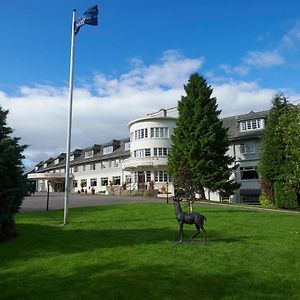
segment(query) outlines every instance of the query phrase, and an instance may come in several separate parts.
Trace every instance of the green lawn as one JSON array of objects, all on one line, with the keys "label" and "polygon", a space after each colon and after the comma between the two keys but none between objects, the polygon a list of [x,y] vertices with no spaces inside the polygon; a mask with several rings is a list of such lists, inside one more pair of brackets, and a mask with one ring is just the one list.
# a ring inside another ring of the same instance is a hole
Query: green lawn
[{"label": "green lawn", "polygon": [[[0,244],[0,299],[176,299],[300,299],[300,215],[285,214],[272,212],[253,212],[227,208],[205,207],[196,206],[193,210],[202,212],[207,218],[206,228],[208,236],[208,244],[202,245],[203,234],[193,242],[178,244],[173,241],[177,233],[178,225],[175,219],[173,205],[157,204],[129,204],[131,205],[108,206],[70,210],[70,224],[64,227],[60,225],[63,217],[62,211],[25,214],[17,214],[16,219],[19,235],[16,239]],[[194,231],[194,227],[185,224],[185,237],[188,238]]]}]

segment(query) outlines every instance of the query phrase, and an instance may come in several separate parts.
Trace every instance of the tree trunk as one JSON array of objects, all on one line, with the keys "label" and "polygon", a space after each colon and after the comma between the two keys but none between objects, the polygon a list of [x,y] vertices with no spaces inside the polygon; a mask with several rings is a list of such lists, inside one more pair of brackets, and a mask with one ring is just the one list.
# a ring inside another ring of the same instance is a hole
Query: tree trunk
[{"label": "tree trunk", "polygon": [[190,197],[187,199],[188,209],[188,211],[190,214],[193,210],[193,203]]},{"label": "tree trunk", "polygon": [[204,188],[202,185],[200,188],[199,186],[199,189],[200,199],[205,200],[206,200],[206,198]]}]

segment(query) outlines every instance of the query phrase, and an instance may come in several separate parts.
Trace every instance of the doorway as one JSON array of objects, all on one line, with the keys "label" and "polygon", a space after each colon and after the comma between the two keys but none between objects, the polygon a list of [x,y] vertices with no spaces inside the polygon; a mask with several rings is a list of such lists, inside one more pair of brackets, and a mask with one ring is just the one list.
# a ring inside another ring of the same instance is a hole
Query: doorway
[{"label": "doorway", "polygon": [[138,189],[140,190],[145,189],[145,172],[143,171],[138,171]]}]

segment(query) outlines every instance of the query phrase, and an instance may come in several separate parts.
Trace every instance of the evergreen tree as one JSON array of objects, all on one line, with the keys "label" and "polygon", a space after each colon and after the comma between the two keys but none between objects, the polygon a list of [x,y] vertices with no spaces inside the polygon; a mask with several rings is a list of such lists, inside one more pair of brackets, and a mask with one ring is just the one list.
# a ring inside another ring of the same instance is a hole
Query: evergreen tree
[{"label": "evergreen tree", "polygon": [[196,192],[200,194],[202,198],[205,198],[204,188],[229,194],[232,194],[240,185],[229,179],[233,169],[230,165],[234,162],[232,158],[226,154],[229,148],[229,141],[227,131],[223,126],[222,122],[219,118],[220,112],[217,108],[216,98],[212,96],[213,89],[209,86],[204,78],[197,73],[190,76],[188,83],[184,87],[186,94],[178,103],[178,109],[179,115],[172,139],[172,151],[168,159],[169,171],[173,175],[174,185],[185,189],[191,197]]},{"label": "evergreen tree", "polygon": [[23,157],[22,153],[26,146],[19,146],[19,138],[14,137],[10,137],[12,130],[11,128],[6,126],[6,119],[8,111],[3,110],[0,106],[0,240],[9,238],[13,236],[15,232],[15,229],[13,215],[18,212],[25,194],[26,189],[25,186],[25,180],[23,174],[22,161]]},{"label": "evergreen tree", "polygon": [[[300,106],[295,106],[290,104],[287,109],[286,113],[282,114],[279,118],[278,127],[280,131],[284,133],[282,142],[284,146],[284,159],[281,165],[281,171],[276,180],[283,186],[284,196],[281,201],[275,200],[279,207],[291,208],[295,208],[300,205],[299,201],[300,191]],[[275,189],[275,199],[276,197],[276,187]]]},{"label": "evergreen tree", "polygon": [[282,171],[282,163],[284,160],[285,155],[284,153],[285,149],[284,140],[285,130],[282,126],[280,127],[278,126],[279,122],[279,118],[283,115],[287,113],[288,109],[288,103],[286,97],[282,94],[276,94],[272,101],[272,107],[268,115],[266,126],[264,132],[262,143],[261,154],[261,159],[259,165],[259,171],[261,180],[262,190],[263,192],[268,198],[272,203],[275,203],[274,192],[274,184],[278,179]]}]

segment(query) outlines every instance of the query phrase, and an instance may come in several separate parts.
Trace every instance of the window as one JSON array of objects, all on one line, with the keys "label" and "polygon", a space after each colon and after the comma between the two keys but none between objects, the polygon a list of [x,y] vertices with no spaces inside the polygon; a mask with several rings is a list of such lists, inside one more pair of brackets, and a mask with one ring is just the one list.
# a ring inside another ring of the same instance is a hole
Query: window
[{"label": "window", "polygon": [[241,180],[258,179],[259,177],[257,170],[257,167],[240,167],[241,179]]},{"label": "window", "polygon": [[143,139],[148,138],[148,129],[146,128],[141,129],[135,130],[134,134],[135,140]]},{"label": "window", "polygon": [[126,184],[130,184],[131,182],[131,175],[127,175],[126,174],[125,179]]},{"label": "window", "polygon": [[96,164],[91,164],[90,166],[90,170],[96,170]]},{"label": "window", "polygon": [[111,179],[113,179],[112,182],[113,180],[113,185],[121,185],[121,181],[120,176],[115,176]]},{"label": "window", "polygon": [[86,170],[86,166],[84,165],[82,165],[82,170],[85,171]]},{"label": "window", "polygon": [[124,150],[127,151],[125,150],[130,150],[130,142],[126,142],[125,144],[124,142]]},{"label": "window", "polygon": [[154,171],[154,178],[155,182],[171,182],[172,180],[171,176],[165,171],[159,170],[161,171]]},{"label": "window", "polygon": [[168,148],[154,148],[154,156],[166,156],[170,153],[170,149]]},{"label": "window", "polygon": [[101,186],[108,186],[108,177],[102,177],[101,180]]},{"label": "window", "polygon": [[147,149],[139,149],[134,151],[134,156],[135,158],[139,158],[147,156],[147,157],[151,156],[151,152],[150,148],[145,148]]},{"label": "window", "polygon": [[93,150],[87,150],[89,151],[85,151],[85,156],[83,157],[88,158],[93,156]]},{"label": "window", "polygon": [[114,162],[114,167],[117,167],[115,168],[120,167],[120,159],[116,159]]},{"label": "window", "polygon": [[78,172],[78,166],[74,166],[73,168],[74,172]]},{"label": "window", "polygon": [[134,182],[138,182],[138,172],[134,172]]},{"label": "window", "polygon": [[163,182],[164,177],[163,174],[165,172],[161,171],[157,171],[159,172],[159,182]]},{"label": "window", "polygon": [[109,168],[108,167],[108,161],[102,161],[101,164],[101,169]]},{"label": "window", "polygon": [[73,186],[74,188],[78,187],[78,181],[77,180],[73,180]]},{"label": "window", "polygon": [[264,119],[251,119],[253,120],[249,120],[240,122],[240,130],[243,131],[255,130],[264,128]]},{"label": "window", "polygon": [[150,182],[151,180],[151,171],[146,171],[146,182]]},{"label": "window", "polygon": [[94,187],[97,186],[97,179],[96,178],[92,178],[91,180],[90,178],[90,186]]},{"label": "window", "polygon": [[167,127],[152,127],[150,130],[150,134],[151,138],[169,138],[169,128]]},{"label": "window", "polygon": [[103,154],[108,154],[113,152],[113,146],[107,146],[109,147],[104,147],[103,150]]},{"label": "window", "polygon": [[249,143],[244,143],[240,144],[240,152],[243,154],[251,154],[255,153],[255,143],[253,142],[247,142]]},{"label": "window", "polygon": [[59,158],[55,159],[55,160],[54,164],[58,164],[59,162]]},{"label": "window", "polygon": [[73,161],[74,159],[74,155],[71,155],[70,157],[70,161]]},{"label": "window", "polygon": [[81,179],[80,185],[83,189],[83,187],[87,187],[87,180],[85,179]]}]

